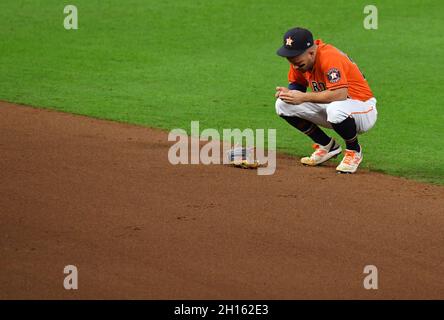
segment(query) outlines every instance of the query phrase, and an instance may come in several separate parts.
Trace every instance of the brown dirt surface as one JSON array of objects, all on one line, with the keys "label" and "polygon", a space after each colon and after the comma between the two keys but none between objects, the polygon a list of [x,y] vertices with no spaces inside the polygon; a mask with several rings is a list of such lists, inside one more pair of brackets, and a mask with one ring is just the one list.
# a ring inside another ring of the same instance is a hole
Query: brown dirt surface
[{"label": "brown dirt surface", "polygon": [[[301,299],[444,299],[444,188],[362,170],[355,175],[336,175],[332,166],[310,168],[301,166],[295,158],[279,156],[276,173],[270,176],[258,176],[255,171],[219,165],[170,165],[166,155],[171,144],[164,131],[5,103],[0,103],[0,299]],[[79,289],[67,291],[63,288],[64,267],[70,264],[77,266],[79,273]],[[376,265],[379,272],[379,290],[364,290],[364,265]]]}]

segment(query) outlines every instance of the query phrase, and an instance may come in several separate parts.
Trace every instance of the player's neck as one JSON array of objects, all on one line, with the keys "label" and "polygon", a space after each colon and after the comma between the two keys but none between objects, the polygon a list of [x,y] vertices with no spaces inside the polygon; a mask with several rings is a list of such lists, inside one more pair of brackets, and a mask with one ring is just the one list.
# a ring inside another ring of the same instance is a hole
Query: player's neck
[{"label": "player's neck", "polygon": [[318,47],[315,43],[314,46],[315,50],[314,55],[314,59],[313,63],[311,67],[308,71],[312,73],[316,64],[316,60],[318,55],[317,52],[318,54]]}]

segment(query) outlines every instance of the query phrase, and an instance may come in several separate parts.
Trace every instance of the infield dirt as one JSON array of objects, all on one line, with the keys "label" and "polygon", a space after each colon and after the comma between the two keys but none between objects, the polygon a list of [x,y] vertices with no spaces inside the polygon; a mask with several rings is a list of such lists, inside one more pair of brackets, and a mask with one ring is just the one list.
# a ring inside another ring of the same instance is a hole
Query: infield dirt
[{"label": "infield dirt", "polygon": [[[425,298],[444,299],[444,188],[363,170],[354,175],[336,175],[333,165],[311,168],[301,166],[295,158],[279,155],[275,175],[259,177],[256,172],[219,165],[171,165],[166,158],[171,145],[164,131],[5,103],[0,103],[0,299],[7,299],[273,299],[390,299]],[[63,288],[64,267],[70,264],[78,266],[80,289],[68,291]],[[364,290],[365,265],[375,265],[379,272],[379,290]]]}]

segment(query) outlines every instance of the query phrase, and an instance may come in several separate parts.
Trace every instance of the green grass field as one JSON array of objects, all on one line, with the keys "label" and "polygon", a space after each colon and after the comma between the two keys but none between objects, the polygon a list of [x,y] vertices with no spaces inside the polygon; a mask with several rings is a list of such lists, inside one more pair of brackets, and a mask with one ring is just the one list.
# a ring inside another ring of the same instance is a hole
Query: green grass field
[{"label": "green grass field", "polygon": [[[132,0],[120,1],[76,0],[66,3],[55,0],[1,0],[0,8],[0,99],[8,101],[166,129],[189,128],[191,120],[200,120],[201,128],[277,128],[278,150],[295,155],[305,155],[311,151],[309,140],[278,117],[274,109],[274,89],[276,85],[286,85],[287,62],[274,54],[280,45],[283,32],[294,26],[308,27],[316,37],[334,45],[350,55],[365,74],[378,100],[379,118],[376,127],[360,138],[365,151],[363,167],[424,181],[444,184],[444,130],[443,91],[438,88],[444,81],[444,50],[442,38],[444,1],[412,1],[391,0],[381,1],[313,1],[217,0],[213,1],[193,0]],[[63,28],[63,9],[66,4],[75,4],[79,11],[79,30],[68,31]],[[363,7],[374,3],[379,9],[379,30],[370,31],[363,28]]]}]

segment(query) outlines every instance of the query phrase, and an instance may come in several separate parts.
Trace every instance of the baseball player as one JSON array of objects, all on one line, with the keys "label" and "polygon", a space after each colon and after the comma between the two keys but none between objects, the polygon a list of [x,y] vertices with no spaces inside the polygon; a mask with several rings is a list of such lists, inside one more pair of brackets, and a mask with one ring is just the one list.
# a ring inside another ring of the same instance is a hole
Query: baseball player
[{"label": "baseball player", "polygon": [[[315,166],[325,162],[341,153],[341,147],[336,141],[321,130],[319,126],[333,129],[345,140],[346,148],[344,157],[336,169],[339,173],[355,173],[363,158],[362,148],[358,142],[358,134],[366,132],[374,126],[377,118],[376,100],[364,76],[360,71],[357,65],[345,54],[333,46],[325,43],[319,39],[314,41],[311,31],[301,28],[293,28],[285,33],[282,47],[278,49],[277,54],[287,59],[290,64],[288,76],[289,83],[288,87],[276,87],[276,113],[291,125],[310,137],[315,142],[313,146],[315,150],[310,156],[301,159],[302,165]],[[309,86],[312,92],[306,91]]]}]

